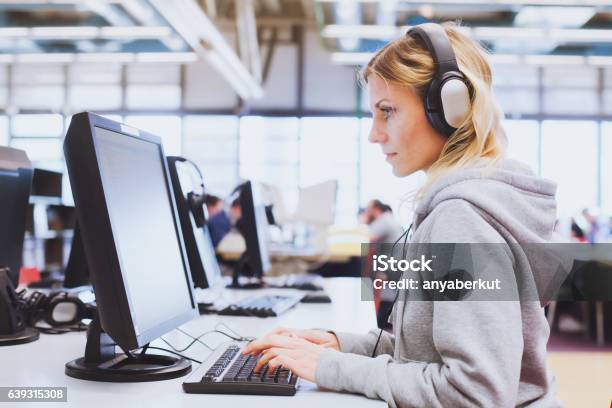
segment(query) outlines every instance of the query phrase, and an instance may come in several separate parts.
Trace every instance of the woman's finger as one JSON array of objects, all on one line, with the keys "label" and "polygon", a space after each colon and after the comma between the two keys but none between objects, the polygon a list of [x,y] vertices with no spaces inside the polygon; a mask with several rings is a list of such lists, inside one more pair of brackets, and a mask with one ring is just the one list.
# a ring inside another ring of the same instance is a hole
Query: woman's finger
[{"label": "woman's finger", "polygon": [[277,348],[270,348],[262,353],[261,357],[258,360],[254,368],[254,372],[259,372],[262,367],[266,364],[272,359],[279,355],[279,353],[281,349]]},{"label": "woman's finger", "polygon": [[295,338],[283,335],[274,334],[270,334],[260,339],[254,341],[248,344],[243,350],[243,354],[253,353],[258,354],[262,351],[273,347],[290,348],[290,349],[298,347],[303,346],[306,341],[300,338]]}]

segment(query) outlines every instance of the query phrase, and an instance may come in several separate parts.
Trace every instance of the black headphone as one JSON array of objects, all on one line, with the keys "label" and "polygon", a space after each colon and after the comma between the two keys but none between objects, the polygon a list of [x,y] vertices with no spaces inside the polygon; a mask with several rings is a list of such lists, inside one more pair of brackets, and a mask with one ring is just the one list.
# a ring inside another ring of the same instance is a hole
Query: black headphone
[{"label": "black headphone", "polygon": [[193,167],[198,174],[200,181],[201,193],[191,192],[187,193],[187,203],[192,214],[197,227],[200,228],[204,227],[208,219],[208,213],[205,206],[207,195],[205,190],[202,172],[196,164],[192,161],[183,157],[176,157],[177,161],[188,163]]},{"label": "black headphone", "polygon": [[[39,291],[35,291],[26,295],[26,291],[22,290],[18,294],[21,305],[21,308],[24,312],[28,325],[36,328],[45,333],[52,334],[57,334],[74,331],[81,331],[86,330],[87,326],[80,321],[84,319],[93,319],[95,314],[96,306],[93,304],[84,302],[77,296],[64,291],[47,294]],[[50,327],[43,327],[38,325],[39,321],[43,321]]]},{"label": "black headphone", "polygon": [[413,27],[407,31],[406,36],[420,39],[429,51],[437,68],[434,76],[428,86],[424,96],[424,105],[428,120],[434,129],[447,138],[458,128],[468,115],[470,108],[470,89],[465,77],[459,69],[452,46],[442,26],[434,23],[424,23]]}]

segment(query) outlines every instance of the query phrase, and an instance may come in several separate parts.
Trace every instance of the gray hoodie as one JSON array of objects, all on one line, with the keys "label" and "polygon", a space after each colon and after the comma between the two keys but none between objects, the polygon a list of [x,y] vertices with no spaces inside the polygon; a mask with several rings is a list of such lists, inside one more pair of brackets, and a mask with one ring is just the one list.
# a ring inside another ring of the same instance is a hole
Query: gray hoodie
[{"label": "gray hoodie", "polygon": [[[556,396],[554,380],[546,366],[546,346],[549,335],[549,328],[540,302],[488,301],[435,302],[406,300],[402,291],[391,316],[394,334],[383,332],[374,358],[370,358],[379,333],[377,329],[365,334],[337,333],[341,352],[329,349],[322,354],[315,375],[316,383],[323,388],[359,393],[386,401],[391,407],[513,407],[517,406],[548,407],[561,405]],[[482,165],[454,172],[439,179],[430,187],[416,209],[414,218],[412,243],[544,243],[550,240],[556,216],[555,183],[535,176],[527,167],[515,161],[506,160],[484,171]],[[512,259],[507,255],[494,261],[511,265]]]}]

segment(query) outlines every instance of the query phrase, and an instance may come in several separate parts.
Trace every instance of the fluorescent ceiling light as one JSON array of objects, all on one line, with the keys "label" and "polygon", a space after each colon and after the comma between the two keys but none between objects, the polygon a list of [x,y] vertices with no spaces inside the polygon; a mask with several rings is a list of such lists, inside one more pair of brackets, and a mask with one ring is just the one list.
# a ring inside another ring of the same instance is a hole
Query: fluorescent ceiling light
[{"label": "fluorescent ceiling light", "polygon": [[15,63],[86,63],[136,63],[188,63],[195,62],[199,59],[196,54],[192,52],[179,53],[165,52],[152,52],[150,53],[39,53],[17,54],[0,54],[0,64]]},{"label": "fluorescent ceiling light", "polygon": [[[548,40],[583,43],[588,42],[599,42],[612,43],[612,29],[554,29],[511,27],[461,27],[462,32],[479,40],[486,40],[490,41],[501,40],[507,41],[512,40]],[[333,24],[323,27],[320,34],[325,38],[362,38],[384,40],[389,40],[397,38],[408,30],[410,26],[397,27],[393,26],[367,25],[343,25]]]},{"label": "fluorescent ceiling light", "polygon": [[4,37],[2,38],[9,37],[13,38],[20,37],[25,37],[29,34],[29,30],[28,28],[16,27],[1,27],[0,30],[0,37]]},{"label": "fluorescent ceiling light", "polygon": [[521,58],[519,55],[505,54],[492,54],[487,57],[488,61],[492,64],[508,64],[515,65],[521,63]]},{"label": "fluorescent ceiling light", "polygon": [[538,6],[527,6],[520,9],[514,20],[515,25],[519,26],[540,27],[550,28],[559,27],[579,27],[585,24],[595,13],[595,8],[587,6],[563,6],[565,7],[551,6],[546,7]]},{"label": "fluorescent ceiling light", "polygon": [[[504,64],[517,65],[522,63],[530,65],[612,65],[612,56],[590,56],[588,57],[576,55],[526,55],[504,54],[493,54],[488,56],[488,61],[492,64]],[[335,52],[330,55],[333,63],[341,65],[366,65],[374,55],[374,53],[364,52]]]},{"label": "fluorescent ceiling light", "polygon": [[171,52],[145,53],[144,52],[136,54],[136,62],[167,62],[186,63],[197,62],[199,59],[196,53],[192,52]]},{"label": "fluorescent ceiling light", "polygon": [[0,28],[0,38],[18,38],[41,39],[123,39],[127,40],[142,39],[165,39],[173,34],[171,28],[164,26],[121,26],[95,27],[75,26],[73,27],[36,27],[28,28],[22,27]]},{"label": "fluorescent ceiling light", "polygon": [[335,52],[331,54],[332,61],[337,64],[348,65],[364,65],[368,63],[370,59],[374,56],[374,53],[364,52]]},{"label": "fluorescent ceiling light", "polygon": [[[423,0],[402,0],[401,3],[414,4],[434,4],[457,5],[506,5],[510,6],[531,5],[554,6],[566,5],[569,6],[576,6],[577,0],[430,0],[426,2]],[[579,0],[581,6],[589,6],[610,5],[609,0]],[[379,3],[386,0],[351,0],[357,3]],[[315,0],[320,3],[339,3],[347,0]]]},{"label": "fluorescent ceiling light", "polygon": [[586,59],[584,56],[562,55],[525,55],[524,58],[525,63],[531,65],[586,65]]},{"label": "fluorescent ceiling light", "polygon": [[394,26],[388,25],[347,25],[336,24],[325,26],[321,31],[321,35],[326,38],[364,38],[373,39],[388,40],[399,36],[400,29]]},{"label": "fluorescent ceiling light", "polygon": [[134,61],[135,57],[133,53],[84,53],[80,54],[77,54],[77,62],[102,62],[125,63],[129,63]]},{"label": "fluorescent ceiling light", "polygon": [[153,26],[127,26],[123,27],[115,26],[110,26],[100,28],[100,36],[106,38],[132,38],[147,39],[149,38],[156,39],[168,37],[172,34],[172,30],[168,27],[161,26],[157,27]]},{"label": "fluorescent ceiling light", "polygon": [[69,63],[74,62],[74,54],[68,53],[33,53],[31,54],[14,54],[15,58],[15,62],[22,63]]},{"label": "fluorescent ceiling light", "polygon": [[45,38],[94,38],[98,36],[99,31],[97,27],[88,27],[77,26],[73,27],[35,27],[30,29],[30,36],[34,38],[44,39]]},{"label": "fluorescent ceiling light", "polygon": [[476,27],[472,29],[472,35],[479,40],[489,40],[502,39],[506,40],[510,39],[517,40],[527,40],[535,38],[543,38],[545,34],[545,30],[537,28],[527,28],[505,27]]},{"label": "fluorescent ceiling light", "polygon": [[612,65],[612,56],[588,56],[587,59],[588,64],[593,65]]}]

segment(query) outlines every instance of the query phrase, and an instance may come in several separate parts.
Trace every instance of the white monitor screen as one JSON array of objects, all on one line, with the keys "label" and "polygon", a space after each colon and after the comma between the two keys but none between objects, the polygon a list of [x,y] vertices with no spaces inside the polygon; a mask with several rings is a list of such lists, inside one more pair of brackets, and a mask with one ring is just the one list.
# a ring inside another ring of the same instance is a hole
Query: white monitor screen
[{"label": "white monitor screen", "polygon": [[172,204],[172,198],[164,166],[164,160],[159,144],[96,127],[95,132],[96,147],[103,187],[113,234],[136,334],[139,335],[192,309],[191,292],[186,272],[187,267],[179,241],[177,221]]}]

